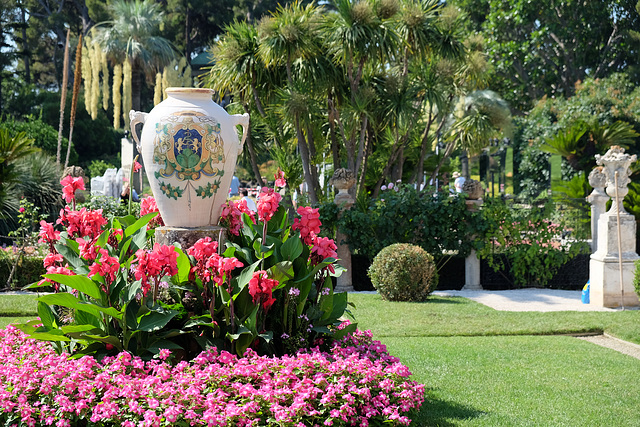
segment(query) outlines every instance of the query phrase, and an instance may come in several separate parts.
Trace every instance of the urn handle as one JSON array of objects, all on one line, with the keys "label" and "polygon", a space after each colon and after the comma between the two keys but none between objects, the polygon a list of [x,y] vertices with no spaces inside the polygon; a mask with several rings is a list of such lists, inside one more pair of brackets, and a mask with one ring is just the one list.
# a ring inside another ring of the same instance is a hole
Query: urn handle
[{"label": "urn handle", "polygon": [[243,133],[240,142],[238,153],[240,155],[243,149],[244,144],[248,135],[249,127],[249,122],[250,122],[248,112],[241,115],[238,114],[230,116],[234,119],[234,126],[241,125],[243,128]]},{"label": "urn handle", "polygon": [[144,124],[149,113],[140,112],[132,110],[129,113],[130,123],[130,127],[132,135],[136,143],[136,146],[139,153],[143,153],[142,152],[140,141],[137,133],[136,132],[136,125],[139,123]]}]

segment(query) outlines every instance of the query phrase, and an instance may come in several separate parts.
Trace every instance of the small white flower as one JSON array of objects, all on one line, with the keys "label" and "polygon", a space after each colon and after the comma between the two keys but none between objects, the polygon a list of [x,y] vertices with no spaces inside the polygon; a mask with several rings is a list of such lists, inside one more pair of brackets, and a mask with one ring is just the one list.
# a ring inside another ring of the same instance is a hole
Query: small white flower
[{"label": "small white flower", "polygon": [[387,189],[388,188],[384,185],[381,186],[381,191],[386,191]]}]

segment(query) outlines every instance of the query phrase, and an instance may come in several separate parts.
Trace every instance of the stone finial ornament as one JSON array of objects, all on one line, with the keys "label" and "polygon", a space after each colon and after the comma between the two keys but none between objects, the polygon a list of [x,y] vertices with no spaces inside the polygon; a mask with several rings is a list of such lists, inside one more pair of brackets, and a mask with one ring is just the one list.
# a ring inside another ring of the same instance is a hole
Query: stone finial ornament
[{"label": "stone finial ornament", "polygon": [[355,177],[352,171],[348,169],[344,168],[340,168],[335,170],[334,174],[330,181],[331,186],[332,185],[341,193],[347,192],[355,183]]},{"label": "stone finial ornament", "polygon": [[467,194],[468,199],[475,200],[483,199],[482,198],[484,194],[484,190],[479,182],[475,180],[471,179],[467,179],[464,183],[462,188],[462,192]]},{"label": "stone finial ornament", "polygon": [[596,189],[604,189],[607,184],[607,177],[604,172],[604,166],[598,166],[593,169],[590,173],[588,177],[589,184]]},{"label": "stone finial ornament", "polygon": [[613,146],[603,155],[595,155],[596,163],[603,167],[603,171],[606,176],[606,193],[614,200],[609,213],[614,213],[619,210],[622,213],[627,212],[621,204],[619,207],[616,199],[615,176],[616,172],[618,173],[618,184],[617,193],[622,201],[629,191],[627,187],[630,182],[630,177],[631,173],[629,168],[630,164],[637,160],[637,156],[626,154],[625,149],[619,146]]},{"label": "stone finial ornament", "polygon": [[85,174],[83,168],[79,166],[69,166],[64,169],[62,176],[62,178],[67,177],[65,176],[80,177],[85,178]]}]

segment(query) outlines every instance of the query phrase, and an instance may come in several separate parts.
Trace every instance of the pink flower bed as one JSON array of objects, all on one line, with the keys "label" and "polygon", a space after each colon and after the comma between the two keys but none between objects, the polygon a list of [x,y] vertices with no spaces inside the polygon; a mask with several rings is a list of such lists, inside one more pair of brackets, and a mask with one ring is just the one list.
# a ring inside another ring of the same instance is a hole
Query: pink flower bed
[{"label": "pink flower bed", "polygon": [[50,343],[32,340],[10,325],[0,333],[0,420],[8,424],[72,426],[93,423],[130,427],[176,425],[209,426],[251,426],[274,425],[283,426],[406,425],[410,424],[409,412],[420,407],[424,398],[424,386],[410,380],[410,371],[386,351],[385,346],[373,340],[370,332],[357,332],[336,343],[329,354],[314,350],[293,356],[273,357],[259,356],[249,349],[243,358],[214,350],[202,353],[190,362],[180,362],[173,366],[163,359],[170,356],[170,352],[162,349],[159,359],[144,361],[125,352],[105,359],[100,363],[87,356],[77,359],[55,353]]}]

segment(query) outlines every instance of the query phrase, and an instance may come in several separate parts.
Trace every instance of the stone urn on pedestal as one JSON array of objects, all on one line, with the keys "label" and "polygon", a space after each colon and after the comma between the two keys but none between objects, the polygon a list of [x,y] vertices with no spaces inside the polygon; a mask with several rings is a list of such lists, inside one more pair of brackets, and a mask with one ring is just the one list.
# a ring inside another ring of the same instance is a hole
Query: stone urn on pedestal
[{"label": "stone urn on pedestal", "polygon": [[484,194],[484,190],[482,187],[481,183],[473,179],[467,179],[464,183],[462,189],[462,193],[466,194],[466,202],[467,208],[472,211],[476,211],[483,202],[482,198]]},{"label": "stone urn on pedestal", "polygon": [[[349,209],[355,202],[354,198],[349,194],[349,189],[355,185],[356,180],[352,171],[344,168],[340,168],[335,171],[330,183],[339,192],[335,195],[334,202],[341,211]],[[339,231],[336,231],[336,238],[337,254],[339,259],[338,263],[346,270],[337,278],[336,292],[346,292],[353,291],[351,253],[348,246],[345,242],[347,237]]]},{"label": "stone urn on pedestal", "polygon": [[[465,259],[465,284],[462,289],[465,290],[483,290],[481,283],[481,265],[475,249],[472,249],[470,253]],[[484,194],[484,190],[480,182],[472,179],[466,179],[461,191],[466,195],[465,203],[468,210],[474,212],[478,211],[483,202],[482,198]]]},{"label": "stone urn on pedestal", "polygon": [[[626,154],[624,148],[617,146],[612,146],[604,156],[595,155],[597,164],[603,167],[602,171],[606,177],[606,192],[613,200],[610,210],[599,217],[597,228],[597,247],[590,260],[590,303],[605,307],[636,306],[640,304],[633,285],[633,281],[635,269],[635,261],[640,258],[635,251],[636,222],[633,216],[625,211],[622,201],[628,192],[628,186],[630,173],[629,166],[637,160],[637,156]],[[616,186],[616,172],[617,174],[617,189]]]}]

